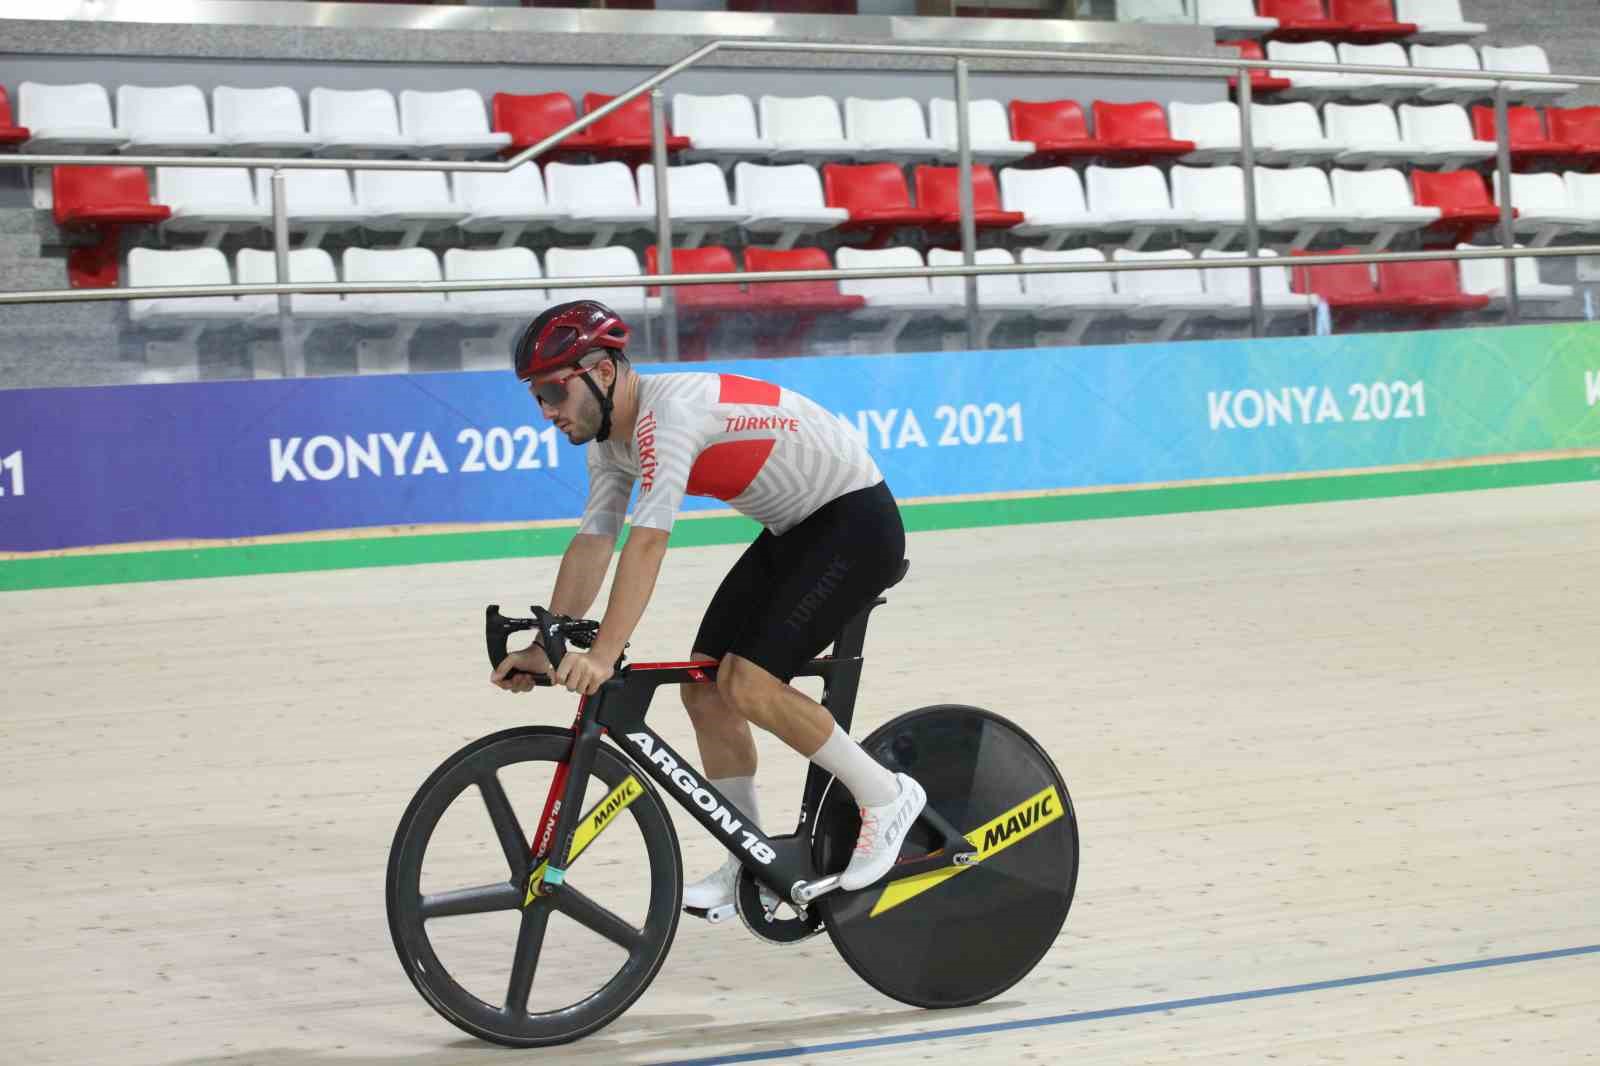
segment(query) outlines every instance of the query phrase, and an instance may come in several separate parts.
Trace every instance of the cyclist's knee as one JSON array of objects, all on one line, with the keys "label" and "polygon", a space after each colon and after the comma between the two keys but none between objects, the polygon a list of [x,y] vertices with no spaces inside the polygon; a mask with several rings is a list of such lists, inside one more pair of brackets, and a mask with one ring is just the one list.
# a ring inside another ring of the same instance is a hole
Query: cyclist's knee
[{"label": "cyclist's knee", "polygon": [[[698,724],[708,723],[726,715],[727,709],[723,704],[717,685],[702,683],[685,683],[680,686],[680,694],[684,705],[692,721]],[[709,657],[696,652],[692,658],[700,659]]]},{"label": "cyclist's knee", "polygon": [[757,665],[731,654],[723,662],[718,672],[717,691],[723,702],[742,716],[747,718],[758,709],[766,693],[772,686],[774,679]]}]

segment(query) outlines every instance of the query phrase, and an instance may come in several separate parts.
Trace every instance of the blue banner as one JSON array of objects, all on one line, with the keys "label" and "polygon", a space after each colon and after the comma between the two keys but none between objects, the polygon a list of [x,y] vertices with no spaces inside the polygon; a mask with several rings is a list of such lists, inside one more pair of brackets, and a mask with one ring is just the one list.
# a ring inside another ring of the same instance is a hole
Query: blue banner
[{"label": "blue banner", "polygon": [[[1134,484],[1365,467],[1600,445],[1600,332],[1584,325],[1321,338],[1138,345],[1119,347],[711,362],[680,369],[729,371],[773,381],[817,399],[859,429],[899,498]],[[507,373],[480,372],[0,392],[0,550],[17,551],[178,539],[216,539],[374,526],[571,519],[583,509],[587,479],[582,454],[544,421],[524,389]],[[691,509],[724,507],[718,500],[693,500]]]}]

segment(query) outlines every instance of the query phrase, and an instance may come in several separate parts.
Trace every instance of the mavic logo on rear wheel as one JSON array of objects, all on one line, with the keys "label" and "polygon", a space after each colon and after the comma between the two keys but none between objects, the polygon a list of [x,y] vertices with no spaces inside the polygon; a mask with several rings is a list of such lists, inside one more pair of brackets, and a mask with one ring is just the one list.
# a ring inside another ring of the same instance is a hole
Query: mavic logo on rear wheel
[{"label": "mavic logo on rear wheel", "polygon": [[1004,812],[994,819],[968,832],[965,838],[978,849],[976,855],[969,863],[940,869],[891,882],[884,888],[868,917],[876,917],[968,870],[972,869],[996,854],[1059,819],[1064,813],[1062,802],[1055,786],[1051,785]]}]

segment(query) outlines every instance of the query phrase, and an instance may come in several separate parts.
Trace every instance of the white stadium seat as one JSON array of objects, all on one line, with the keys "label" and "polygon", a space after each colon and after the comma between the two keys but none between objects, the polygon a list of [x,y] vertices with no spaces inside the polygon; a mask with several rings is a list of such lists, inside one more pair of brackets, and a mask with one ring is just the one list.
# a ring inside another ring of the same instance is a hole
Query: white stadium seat
[{"label": "white stadium seat", "polygon": [[741,161],[734,168],[735,202],[747,215],[743,224],[748,233],[775,237],[775,248],[789,249],[801,235],[833,228],[848,219],[848,209],[826,206],[819,173],[808,164],[765,166]]},{"label": "white stadium seat", "polygon": [[[1308,317],[1316,310],[1315,297],[1292,293],[1287,266],[1260,267],[1262,303],[1264,316],[1268,321],[1285,318]],[[1203,271],[1203,283],[1208,293],[1224,297],[1228,304],[1219,313],[1221,317],[1232,319],[1248,319],[1251,314],[1249,268],[1211,269]],[[1201,254],[1202,259],[1243,258],[1249,253],[1241,251],[1204,250]],[[1278,254],[1270,249],[1261,249],[1261,257],[1274,257]]]},{"label": "white stadium seat", "polygon": [[1037,169],[1005,168],[998,173],[1003,210],[1023,212],[1024,221],[1013,226],[1010,232],[1022,238],[1045,237],[1045,250],[1055,250],[1070,240],[1095,233],[1104,228],[1102,221],[1089,210],[1081,179],[1075,170],[1067,165]]},{"label": "white stadium seat", "polygon": [[1325,135],[1321,121],[1315,108],[1308,102],[1301,101],[1282,104],[1256,104],[1251,107],[1257,161],[1270,165],[1299,166],[1324,162],[1337,156],[1344,149],[1341,144]]},{"label": "white stadium seat", "polygon": [[[1023,275],[1022,284],[1025,292],[1041,304],[1034,314],[1043,321],[1064,323],[1067,329],[1057,337],[1041,336],[1040,340],[1068,344],[1078,344],[1086,330],[1098,320],[1125,316],[1140,303],[1137,297],[1116,291],[1111,272],[1093,271],[1066,273],[1037,273]],[[1024,248],[1019,255],[1022,264],[1062,263],[1105,263],[1105,255],[1096,248],[1084,248],[1058,251]]]},{"label": "white stadium seat", "polygon": [[742,94],[700,95],[677,93],[672,98],[672,129],[676,133],[690,138],[693,147],[684,153],[686,160],[711,159],[763,158],[772,155],[774,143],[760,134],[754,106],[749,97]]},{"label": "white stadium seat", "polygon": [[412,141],[418,153],[426,156],[459,159],[496,154],[511,143],[511,135],[506,132],[491,131],[483,99],[476,90],[464,89],[425,92],[407,89],[399,94],[400,133]]},{"label": "white stadium seat", "polygon": [[[546,278],[643,276],[637,255],[627,247],[611,246],[585,249],[552,248],[545,254]],[[603,286],[587,289],[549,289],[552,302],[563,302],[584,298],[597,300],[622,313],[657,313],[661,302],[659,297],[647,297],[644,286]]]},{"label": "white stadium seat", "polygon": [[40,154],[47,153],[88,154],[115,152],[128,140],[126,132],[113,124],[110,99],[103,86],[96,83],[57,85],[24,81],[18,86],[17,123],[31,131],[30,139],[21,147],[23,152]]},{"label": "white stadium seat", "polygon": [[556,221],[555,226],[559,232],[589,235],[592,247],[597,249],[607,245],[619,230],[654,228],[655,212],[640,205],[633,172],[620,160],[592,164],[571,164],[552,162],[545,169],[546,188],[551,205],[561,211],[565,217]]},{"label": "white stadium seat", "polygon": [[153,87],[122,85],[116,91],[116,106],[119,126],[128,134],[128,140],[121,150],[131,154],[205,155],[218,151],[223,145],[223,139],[212,132],[205,96],[196,85]]},{"label": "white stadium seat", "polygon": [[921,106],[916,100],[906,97],[887,99],[869,99],[850,96],[845,99],[845,128],[849,139],[861,145],[861,150],[876,157],[918,160],[937,158],[942,154],[939,145],[927,135]]},{"label": "white stadium seat", "polygon": [[[1516,234],[1527,239],[1528,244],[1536,248],[1546,246],[1557,237],[1580,232],[1590,233],[1600,231],[1600,219],[1569,199],[1568,186],[1561,175],[1552,173],[1534,174],[1513,174],[1511,178],[1511,203],[1518,213],[1512,225]],[[1501,202],[1503,197],[1500,175],[1495,173],[1493,186],[1496,202]]]},{"label": "white stadium seat", "polygon": [[[682,166],[669,166],[666,171],[668,187],[667,203],[673,224],[674,244],[686,248],[698,247],[709,233],[743,223],[749,216],[748,212],[732,204],[724,175],[720,167],[710,161]],[[637,170],[637,185],[640,204],[654,216],[656,209],[655,173],[653,164],[642,164]]]},{"label": "white stadium seat", "polygon": [[[1241,150],[1240,112],[1237,104],[1226,101],[1195,103],[1175,101],[1168,105],[1169,125],[1173,139],[1192,141],[1196,146],[1195,150],[1181,157],[1182,162],[1192,164],[1232,163],[1238,160]],[[1258,150],[1260,146],[1258,127],[1256,131]]]},{"label": "white stadium seat", "polygon": [[1455,104],[1421,105],[1402,104],[1398,110],[1402,137],[1414,150],[1412,161],[1446,171],[1459,169],[1493,158],[1498,150],[1495,142],[1476,139],[1464,107]]},{"label": "white stadium seat", "polygon": [[[1174,269],[1156,271],[1122,272],[1117,274],[1118,290],[1135,298],[1137,302],[1127,313],[1136,320],[1156,322],[1156,341],[1170,340],[1192,319],[1223,317],[1229,313],[1234,300],[1225,295],[1206,291],[1199,269]],[[1116,262],[1194,260],[1190,253],[1181,249],[1147,252],[1118,249],[1112,255]]]},{"label": "white stadium seat", "polygon": [[[1487,295],[1491,300],[1491,308],[1501,308],[1506,304],[1507,296],[1503,259],[1475,258],[1461,260],[1460,267],[1462,290],[1470,294]],[[1530,258],[1516,258],[1514,267],[1519,300],[1540,303],[1553,303],[1573,298],[1576,290],[1571,286],[1548,283],[1541,280],[1537,260]],[[1470,245],[1462,244],[1457,246],[1458,250],[1482,250]],[[1518,243],[1517,248],[1525,247]]]},{"label": "white stadium seat", "polygon": [[[1302,70],[1272,69],[1270,75],[1289,79],[1292,84],[1278,95],[1287,99],[1308,99],[1313,102],[1353,98],[1369,83],[1365,75]],[[1324,41],[1297,42],[1268,41],[1266,49],[1268,60],[1337,64],[1339,60],[1334,44]]]},{"label": "white stadium seat", "polygon": [[[1466,44],[1437,45],[1415,44],[1409,49],[1412,67],[1470,71],[1480,71],[1482,67],[1476,49]],[[1488,81],[1453,79],[1440,75],[1427,77],[1428,85],[1421,92],[1422,99],[1432,102],[1452,102],[1465,103],[1493,96],[1493,83]]]},{"label": "white stadium seat", "polygon": [[[222,251],[212,248],[173,250],[134,248],[127,255],[127,284],[129,288],[166,286],[230,285],[234,281]],[[129,304],[129,318],[137,325],[183,325],[238,320],[242,317],[237,298],[229,296],[133,300]]]},{"label": "white stadium seat", "polygon": [[[314,284],[333,283],[339,280],[333,259],[325,250],[318,248],[291,249],[288,256],[289,276],[291,281]],[[299,325],[312,318],[328,320],[341,318],[347,314],[344,297],[336,293],[295,293],[290,295],[291,313]],[[278,281],[275,252],[266,250],[241,249],[235,263],[239,284],[272,284]],[[277,316],[278,300],[276,296],[260,294],[240,297],[242,308],[257,316],[264,317]]]},{"label": "white stadium seat", "polygon": [[[874,334],[873,343],[879,350],[891,350],[900,333],[913,318],[930,312],[941,313],[954,306],[949,299],[933,291],[927,277],[840,279],[840,292],[846,295],[861,295],[866,301],[866,306],[852,313],[853,317],[882,323],[881,329]],[[915,249],[904,247],[865,249],[848,247],[837,249],[836,262],[838,269],[863,269],[924,266],[922,255]]]},{"label": "white stadium seat", "polygon": [[[283,169],[284,188],[290,228],[305,231],[304,246],[316,247],[330,230],[343,229],[362,224],[366,218],[366,212],[356,204],[348,172],[341,169]],[[270,210],[273,201],[271,189],[272,172],[264,168],[255,171],[256,200]]]},{"label": "white stadium seat", "polygon": [[[1534,45],[1500,47],[1484,45],[1481,52],[1484,71],[1547,74],[1552,73],[1547,54],[1542,46]],[[1507,84],[1508,97],[1513,100],[1547,104],[1557,98],[1576,91],[1578,87],[1575,83],[1550,82],[1512,81]]]},{"label": "white stadium seat", "polygon": [[[1003,163],[1031,155],[1036,150],[1033,142],[1012,139],[1005,106],[997,99],[969,100],[969,144],[975,162]],[[954,99],[935,98],[930,101],[931,138],[942,146],[945,160],[950,161],[958,158],[957,112]]]},{"label": "white stadium seat", "polygon": [[256,89],[219,86],[212,91],[214,129],[223,142],[222,150],[225,154],[248,156],[310,154],[320,142],[307,131],[298,94],[291,88],[283,86]]},{"label": "white stadium seat", "polygon": [[1303,250],[1325,231],[1339,229],[1348,217],[1335,205],[1327,173],[1313,166],[1285,169],[1257,168],[1255,173],[1261,224],[1272,231],[1286,234],[1290,250]]},{"label": "white stadium seat", "polygon": [[1369,168],[1409,165],[1417,159],[1416,146],[1405,143],[1400,136],[1398,121],[1393,110],[1382,104],[1349,105],[1330,103],[1322,109],[1327,137],[1342,147],[1336,158],[1339,165]]},{"label": "white stadium seat", "polygon": [[1228,36],[1254,37],[1269,34],[1278,28],[1279,19],[1258,15],[1252,0],[1194,0],[1196,20],[1200,25],[1208,26]]},{"label": "white stadium seat", "polygon": [[[993,274],[977,276],[977,287],[979,311],[977,345],[985,349],[994,330],[1004,320],[1030,316],[1044,301],[1023,290],[1020,274]],[[931,290],[949,300],[951,305],[943,314],[948,322],[964,322],[966,314],[965,301],[966,279],[960,275],[931,278]],[[997,248],[976,249],[975,266],[1013,265],[1016,261],[1008,250]],[[959,250],[934,248],[929,250],[927,260],[929,267],[959,266],[963,264],[963,253]]]},{"label": "white stadium seat", "polygon": [[412,139],[401,134],[395,99],[387,90],[377,89],[347,91],[316,87],[309,91],[309,132],[319,140],[318,154],[338,158],[375,158],[411,155],[419,147]]},{"label": "white stadium seat", "polygon": [[1383,66],[1400,68],[1394,75],[1363,75],[1366,84],[1352,93],[1354,98],[1391,104],[1400,100],[1418,97],[1432,84],[1429,79],[1403,73],[1410,65],[1405,49],[1398,43],[1392,41],[1369,45],[1342,43],[1337,48],[1340,62],[1351,65]]},{"label": "white stadium seat", "polygon": [[762,135],[772,144],[772,157],[775,162],[788,161],[812,162],[850,158],[860,155],[863,147],[846,137],[838,103],[830,96],[786,97],[763,95],[758,102]]},{"label": "white stadium seat", "polygon": [[154,200],[171,208],[171,216],[162,225],[163,232],[200,232],[205,246],[216,247],[227,232],[262,228],[271,225],[271,211],[258,202],[249,171],[241,167],[158,167],[155,171]]},{"label": "white stadium seat", "polygon": [[1441,215],[1440,208],[1415,205],[1406,176],[1398,169],[1386,168],[1366,171],[1334,169],[1331,176],[1335,204],[1349,219],[1342,225],[1345,230],[1371,235],[1366,251],[1385,250],[1399,234],[1424,228],[1437,221]]},{"label": "white stadium seat", "polygon": [[1235,166],[1200,168],[1173,166],[1171,174],[1173,207],[1188,218],[1183,227],[1188,232],[1209,236],[1208,248],[1227,248],[1243,232],[1246,222],[1242,168]]},{"label": "white stadium seat", "polygon": [[456,225],[466,217],[466,212],[452,200],[444,171],[426,170],[355,170],[354,177],[356,203],[366,214],[362,224],[371,230],[400,231],[399,248],[412,248],[419,242],[423,233]]},{"label": "white stadium seat", "polygon": [[1142,248],[1154,234],[1164,229],[1178,228],[1189,219],[1172,207],[1165,178],[1157,167],[1147,165],[1127,168],[1087,167],[1087,192],[1090,209],[1109,231],[1130,233],[1125,246],[1133,251]]},{"label": "white stadium seat", "polygon": [[553,223],[566,215],[548,204],[543,176],[536,162],[530,160],[507,172],[458,172],[453,176],[452,189],[454,203],[465,215],[459,224],[464,232],[497,234],[497,247],[512,247],[527,227]]},{"label": "white stadium seat", "polygon": [[1461,40],[1482,34],[1488,29],[1484,24],[1465,22],[1459,0],[1396,0],[1396,19],[1418,25],[1418,31],[1412,36],[1415,40],[1431,43],[1440,43]]}]

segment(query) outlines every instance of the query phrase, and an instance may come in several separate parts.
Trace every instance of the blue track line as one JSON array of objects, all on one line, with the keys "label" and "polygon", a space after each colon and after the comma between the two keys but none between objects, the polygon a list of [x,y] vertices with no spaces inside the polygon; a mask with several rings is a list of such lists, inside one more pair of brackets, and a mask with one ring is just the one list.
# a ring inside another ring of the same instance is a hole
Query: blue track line
[{"label": "blue track line", "polygon": [[1224,1004],[1504,966],[1600,953],[1600,944],[1391,971],[1344,978],[1066,1014],[815,1045],[783,1048],[664,1062],[657,1066],[718,1066],[924,1042]]}]

